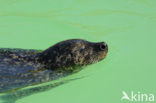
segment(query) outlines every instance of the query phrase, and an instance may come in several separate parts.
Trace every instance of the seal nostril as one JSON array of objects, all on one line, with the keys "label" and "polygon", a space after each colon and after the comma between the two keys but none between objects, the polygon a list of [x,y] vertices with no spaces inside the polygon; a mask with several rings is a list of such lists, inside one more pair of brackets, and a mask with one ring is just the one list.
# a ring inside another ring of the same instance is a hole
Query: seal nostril
[{"label": "seal nostril", "polygon": [[107,45],[106,45],[104,42],[100,44],[100,48],[101,50],[105,50],[105,49]]}]

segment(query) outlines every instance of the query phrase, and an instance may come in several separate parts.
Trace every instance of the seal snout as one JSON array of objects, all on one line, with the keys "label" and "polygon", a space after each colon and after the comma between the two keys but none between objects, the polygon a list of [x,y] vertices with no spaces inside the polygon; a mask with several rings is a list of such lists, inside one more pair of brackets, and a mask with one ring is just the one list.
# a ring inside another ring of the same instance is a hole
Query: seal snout
[{"label": "seal snout", "polygon": [[108,50],[108,47],[106,43],[105,42],[101,42],[100,45],[100,49],[104,51],[104,50]]}]

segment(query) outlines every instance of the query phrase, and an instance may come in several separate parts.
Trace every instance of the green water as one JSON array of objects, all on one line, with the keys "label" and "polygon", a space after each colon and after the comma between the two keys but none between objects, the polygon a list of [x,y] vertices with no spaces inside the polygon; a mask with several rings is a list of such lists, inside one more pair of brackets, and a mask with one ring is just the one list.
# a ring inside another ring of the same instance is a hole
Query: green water
[{"label": "green water", "polygon": [[99,63],[90,66],[78,74],[81,75],[87,75],[87,77],[79,80],[76,80],[45,92],[35,94],[24,98],[17,101],[17,103],[87,103],[125,103],[129,101],[121,101],[122,91],[124,91],[129,94],[131,91],[150,94],[151,93],[156,96],[156,59],[156,14],[156,0],[84,0],[0,0],[0,47],[33,49],[45,49],[57,42],[67,39],[74,38],[80,38],[92,41],[107,41],[109,48],[109,52],[106,59]]}]

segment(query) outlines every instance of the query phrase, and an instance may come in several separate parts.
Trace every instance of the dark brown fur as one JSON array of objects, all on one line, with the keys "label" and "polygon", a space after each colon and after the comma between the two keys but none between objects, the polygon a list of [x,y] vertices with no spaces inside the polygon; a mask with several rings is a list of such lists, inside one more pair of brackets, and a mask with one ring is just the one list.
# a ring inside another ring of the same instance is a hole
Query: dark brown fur
[{"label": "dark brown fur", "polygon": [[99,42],[95,43],[80,39],[70,39],[72,40],[68,40],[60,42],[56,44],[48,49],[44,51],[32,50],[12,49],[1,49],[0,52],[0,92],[2,92],[14,89],[21,88],[27,86],[41,83],[49,81],[63,77],[72,74],[72,73],[80,71],[82,68],[84,66],[95,63],[104,59],[108,51],[108,48],[105,42]]}]

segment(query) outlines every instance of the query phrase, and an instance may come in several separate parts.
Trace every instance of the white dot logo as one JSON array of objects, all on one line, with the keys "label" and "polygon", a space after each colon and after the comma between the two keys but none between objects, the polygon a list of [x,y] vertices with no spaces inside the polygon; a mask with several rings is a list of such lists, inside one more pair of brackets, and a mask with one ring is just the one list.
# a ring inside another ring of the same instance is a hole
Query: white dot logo
[{"label": "white dot logo", "polygon": [[130,102],[130,99],[125,91],[122,91],[123,97],[122,96],[121,100],[129,100]]},{"label": "white dot logo", "polygon": [[129,94],[124,91],[122,91],[122,94],[121,101],[125,100],[129,101],[133,101],[137,102],[135,101],[142,102],[153,102],[154,100],[154,94],[150,93],[146,94],[148,93],[135,92],[131,91],[130,94]]}]

